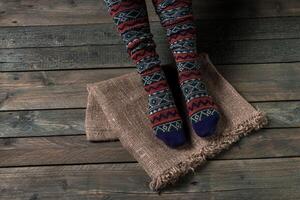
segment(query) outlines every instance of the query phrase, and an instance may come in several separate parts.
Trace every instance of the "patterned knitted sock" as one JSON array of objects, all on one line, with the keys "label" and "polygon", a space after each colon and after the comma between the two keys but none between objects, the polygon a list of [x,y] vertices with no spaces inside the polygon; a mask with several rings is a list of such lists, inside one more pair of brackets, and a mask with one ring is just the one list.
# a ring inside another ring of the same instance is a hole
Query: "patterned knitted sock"
[{"label": "patterned knitted sock", "polygon": [[196,28],[193,17],[192,10],[192,4],[191,0],[152,0],[155,8],[155,10],[159,17],[162,25],[167,31],[167,36],[171,50],[175,59],[177,68],[179,75],[179,79],[181,88],[185,97],[189,116],[194,130],[199,137],[205,137],[214,134],[220,116],[216,106],[213,102],[212,97],[208,95],[206,86],[201,79],[200,63],[196,45]]},{"label": "patterned knitted sock", "polygon": [[146,6],[144,0],[104,0],[105,3],[109,10],[110,15],[112,16],[120,35],[126,46],[127,51],[131,58],[137,66],[137,71],[141,76],[145,91],[148,93],[149,99],[148,98],[149,106],[148,115],[152,125],[155,135],[170,147],[174,148],[184,144],[186,140],[182,127],[182,121],[174,102],[173,96],[169,88],[165,75],[160,66],[160,61],[156,51],[156,46],[153,40],[153,36],[150,30]]}]

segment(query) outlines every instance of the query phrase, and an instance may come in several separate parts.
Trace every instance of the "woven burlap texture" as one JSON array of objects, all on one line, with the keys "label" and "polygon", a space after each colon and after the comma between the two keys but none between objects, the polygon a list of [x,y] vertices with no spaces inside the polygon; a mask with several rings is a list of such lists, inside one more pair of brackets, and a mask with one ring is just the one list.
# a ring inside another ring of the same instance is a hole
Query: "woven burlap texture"
[{"label": "woven burlap texture", "polygon": [[[205,163],[206,159],[213,157],[247,134],[254,130],[258,130],[267,123],[267,119],[264,113],[257,110],[244,99],[223,77],[216,69],[210,61],[206,54],[201,54],[202,72],[209,91],[220,109],[221,115],[221,120],[218,125],[217,131],[217,135],[209,138],[200,138],[189,128],[187,133],[190,137],[189,143],[182,148],[178,149],[173,149],[169,148],[161,141],[154,136],[147,116],[148,102],[148,96],[144,89],[139,75],[135,72],[97,83],[88,85],[88,99],[85,124],[87,139],[91,141],[106,141],[119,139],[125,149],[127,149],[151,178],[150,188],[154,190],[159,190],[168,185],[177,182],[179,178],[201,165]],[[191,127],[189,123],[187,127]]]}]

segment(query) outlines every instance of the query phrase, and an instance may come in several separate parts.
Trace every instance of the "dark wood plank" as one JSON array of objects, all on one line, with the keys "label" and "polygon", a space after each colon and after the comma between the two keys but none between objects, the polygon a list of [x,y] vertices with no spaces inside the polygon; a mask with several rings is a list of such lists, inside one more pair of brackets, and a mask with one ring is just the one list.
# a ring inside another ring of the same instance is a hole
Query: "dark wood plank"
[{"label": "dark wood plank", "polygon": [[[135,162],[135,160],[122,146],[119,142],[88,142],[85,136],[82,135],[78,136],[65,136],[43,137],[15,138],[4,138],[0,139],[0,167],[17,166],[33,166],[44,165],[67,164],[107,163]],[[231,148],[212,160],[227,159],[245,159],[256,158],[285,157],[300,156],[300,149],[299,145],[300,139],[300,128],[293,129],[264,129],[243,139]]]},{"label": "dark wood plank", "polygon": [[[260,189],[250,188],[252,189],[247,189],[240,192],[240,190],[224,191],[203,192],[201,193],[196,192],[190,193],[158,193],[124,193],[116,193],[92,191],[68,192],[57,192],[55,195],[52,191],[51,193],[35,191],[37,192],[26,192],[22,194],[18,193],[15,195],[13,199],[21,199],[19,200],[28,199],[43,199],[50,200],[54,199],[67,200],[71,199],[82,200],[96,200],[103,199],[118,200],[122,199],[127,200],[154,200],[152,199],[161,200],[187,199],[190,200],[208,199],[221,200],[236,200],[247,199],[266,200],[264,199],[280,200],[288,198],[290,200],[299,200],[299,195],[296,189],[288,189],[280,190],[281,194],[277,189],[275,193],[273,189]],[[7,193],[3,193],[1,197],[8,198],[12,196]],[[255,196],[252,194],[256,194]]]},{"label": "dark wood plank", "polygon": [[95,163],[130,162],[128,161],[134,162],[135,161],[121,145],[120,142],[105,142],[97,143],[88,142],[85,136],[79,136],[35,137],[21,138],[6,138],[0,139],[0,156],[1,154],[0,162],[0,166],[24,166],[62,164],[72,164]]},{"label": "dark wood plank", "polygon": [[[268,113],[268,117],[271,119],[272,127],[278,127],[276,128],[287,127],[299,127],[300,119],[300,105],[298,101],[296,102],[278,102],[266,103],[268,102],[260,103],[255,103],[254,106],[263,111],[265,111]],[[281,106],[285,104],[284,108]]]},{"label": "dark wood plank", "polygon": [[[87,68],[120,67],[129,67],[134,65],[130,59],[126,51],[125,46],[120,44],[120,45],[89,46],[44,48],[32,48],[10,49],[0,49],[0,71],[12,71],[43,70],[64,69]],[[272,40],[256,40],[234,41],[209,41],[203,42],[199,41],[199,52],[205,51],[211,56],[212,60],[215,64],[244,64],[287,62],[295,62],[300,61],[299,57],[300,47],[300,39],[276,39]],[[163,64],[171,63],[173,59],[166,43],[157,44],[157,50]]]},{"label": "dark wood plank", "polygon": [[4,199],[9,196],[12,199],[37,198],[50,199],[55,199],[79,195],[78,199],[82,199],[93,196],[98,196],[98,198],[105,198],[118,199],[122,194],[122,199],[128,199],[137,195],[141,197],[149,195],[155,196],[162,199],[170,199],[170,195],[176,197],[192,195],[194,200],[196,193],[198,198],[205,197],[209,197],[209,199],[239,199],[243,198],[248,199],[281,199],[278,197],[285,197],[282,199],[295,199],[300,197],[298,188],[300,158],[290,158],[288,159],[266,159],[244,160],[216,161],[211,161],[204,167],[195,173],[193,177],[187,177],[174,187],[165,190],[160,196],[156,193],[150,191],[147,185],[149,179],[143,170],[136,164],[125,164],[87,165],[65,166],[9,168],[0,168],[0,181],[3,188],[0,197]]},{"label": "dark wood plank", "polygon": [[[31,70],[64,69],[81,68],[117,67],[126,67],[134,65],[129,59],[128,55],[125,50],[125,46],[121,45],[114,46],[92,46],[72,47],[50,48],[35,48],[13,49],[0,49],[0,71],[9,71],[20,70],[24,71]],[[118,56],[118,60],[114,59]]]},{"label": "dark wood plank", "polygon": [[57,110],[35,111],[7,112],[0,112],[0,122],[1,120],[0,133],[1,137],[9,137],[36,136],[62,135],[76,135],[84,133],[84,125],[85,109],[71,109],[69,110]]},{"label": "dark wood plank", "polygon": [[[66,110],[46,110],[24,111],[0,112],[0,119],[1,123],[0,130],[0,137],[18,137],[39,136],[62,135],[71,135],[84,134],[84,125],[85,109],[68,109]],[[300,101],[295,101],[293,102],[284,102],[252,103],[255,107],[267,113],[270,121],[268,128],[273,128],[280,127],[285,128],[296,127],[300,127],[299,109],[300,105]]]},{"label": "dark wood plank", "polygon": [[[86,106],[87,93],[86,86],[88,83],[92,83],[118,76],[126,73],[135,71],[134,68],[123,69],[79,70],[53,71],[27,72],[9,72],[0,74],[0,110],[46,109],[69,108],[81,108]],[[225,77],[247,100],[252,102],[259,101],[300,100],[300,67],[299,63],[282,63],[280,64],[231,65],[217,66],[220,71]]]},{"label": "dark wood plank", "polygon": [[55,0],[49,1],[45,0],[29,1],[19,1],[3,0],[1,3],[1,15],[0,26],[18,26],[41,25],[51,25],[55,24],[59,25],[70,24],[82,24],[104,22],[112,22],[111,18],[109,17],[104,5],[103,1],[93,0],[78,0],[74,1],[64,0]]},{"label": "dark wood plank", "polygon": [[[66,26],[44,26],[22,27],[4,27],[0,29],[0,48],[13,48],[36,47],[51,47],[68,46],[91,45],[109,45],[122,44],[121,38],[116,31],[115,25],[111,23],[105,24],[76,25]],[[206,41],[209,40],[239,40],[262,39],[277,39],[300,38],[300,17],[286,17],[282,18],[268,18],[246,19],[220,20],[196,20],[198,32],[198,40]],[[166,42],[165,33],[159,22],[153,22],[151,25],[151,30],[157,43],[161,43]]]},{"label": "dark wood plank", "polygon": [[299,145],[300,139],[300,128],[291,128],[287,129],[281,128],[279,129],[264,129],[260,130],[255,133],[249,135],[241,140],[231,148],[218,156],[216,159],[238,159],[259,158],[292,157],[299,157],[300,153],[300,149]]},{"label": "dark wood plank", "polygon": [[284,40],[278,39],[280,40],[265,40],[243,41],[225,41],[207,42],[203,42],[199,41],[199,52],[203,51],[207,52],[210,56],[213,62],[217,64],[225,64],[246,63],[248,64],[253,63],[258,63],[295,62],[299,59],[300,44],[300,40],[296,39],[290,39]]},{"label": "dark wood plank", "polygon": [[[0,71],[12,71],[19,70],[23,71],[34,70],[62,69],[87,68],[94,68],[117,67],[133,67],[133,62],[129,58],[124,45],[115,45],[111,46],[87,46],[71,47],[49,48],[35,48],[13,49],[0,49]],[[163,61],[166,62],[166,60],[171,61],[167,58]]]},{"label": "dark wood plank", "polygon": [[[4,0],[1,2],[0,17],[0,26],[18,26],[41,25],[54,25],[77,24],[100,23],[111,23],[112,21],[111,17],[109,16],[105,7],[103,1],[93,0],[79,0],[73,1],[63,0],[65,1],[58,0],[46,1],[48,0],[25,1],[18,1]],[[300,16],[299,8],[300,8],[299,1],[295,0],[267,0],[263,1],[257,0],[229,0],[225,1],[219,0],[215,1],[205,0],[203,1],[193,0],[193,6],[194,14],[196,19],[207,19],[241,18],[267,17],[288,16]],[[158,21],[158,18],[155,14],[150,0],[147,0],[150,21]]]},{"label": "dark wood plank", "polygon": [[220,72],[242,95],[244,97],[249,101],[268,101],[291,100],[299,100],[300,72],[300,67],[299,63],[274,63],[272,64],[259,64],[251,65],[253,64],[243,65],[226,65],[222,66],[218,65],[216,67]]},{"label": "dark wood plank", "polygon": [[34,72],[2,73],[0,76],[0,83],[1,87],[0,92],[0,96],[1,102],[0,107],[4,110],[33,109],[60,108],[81,108],[86,106],[87,95],[87,91],[86,87],[88,83],[92,83],[118,76],[132,71],[135,69],[129,69],[107,70],[96,70],[60,71]]}]

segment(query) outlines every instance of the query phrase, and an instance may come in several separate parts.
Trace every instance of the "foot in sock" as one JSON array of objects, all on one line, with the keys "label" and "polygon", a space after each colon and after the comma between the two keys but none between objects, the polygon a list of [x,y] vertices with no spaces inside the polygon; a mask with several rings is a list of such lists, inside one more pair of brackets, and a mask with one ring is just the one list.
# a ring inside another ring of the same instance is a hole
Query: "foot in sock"
[{"label": "foot in sock", "polygon": [[215,133],[216,127],[220,117],[218,110],[217,112],[217,107],[214,103],[211,96],[208,95],[205,83],[201,80],[201,76],[199,68],[200,64],[195,61],[184,61],[182,62],[178,62],[179,77],[180,85],[184,95],[187,107],[189,118],[190,116],[191,123],[197,135],[201,137],[211,136]]},{"label": "foot in sock", "polygon": [[188,112],[194,131],[201,137],[206,137],[214,134],[220,117],[217,107],[214,103],[211,96],[208,95],[207,89],[205,83],[202,81],[200,67],[199,56],[197,52],[196,32],[196,28],[193,17],[191,0],[152,0],[155,10],[159,17],[162,25],[166,30],[167,38],[172,52],[175,59],[179,77],[180,85],[184,95],[187,106]]},{"label": "foot in sock", "polygon": [[148,111],[148,115],[152,125],[155,135],[162,140],[169,146],[173,148],[183,145],[186,141],[186,139],[182,127],[182,121],[180,117],[177,109],[175,105],[173,97],[168,85],[164,74],[159,65],[152,68],[141,73],[143,83],[145,89],[148,93],[148,103],[149,107]]},{"label": "foot in sock", "polygon": [[149,105],[148,114],[155,135],[170,147],[175,148],[184,144],[187,141],[182,128],[182,121],[175,105],[174,100],[168,85],[163,71],[160,66],[160,61],[156,51],[156,46],[153,40],[153,36],[150,31],[149,21],[147,15],[146,5],[144,0],[104,0],[109,12],[117,26],[117,29],[125,44],[128,53],[133,61],[137,66],[137,71],[141,76],[142,81],[145,90],[148,94],[148,101]]}]

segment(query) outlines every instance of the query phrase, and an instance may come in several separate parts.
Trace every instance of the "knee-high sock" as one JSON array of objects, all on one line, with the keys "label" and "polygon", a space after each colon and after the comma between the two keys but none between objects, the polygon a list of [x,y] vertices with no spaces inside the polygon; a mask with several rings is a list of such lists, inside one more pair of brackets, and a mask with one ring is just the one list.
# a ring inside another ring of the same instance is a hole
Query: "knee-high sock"
[{"label": "knee-high sock", "polygon": [[155,135],[166,143],[169,147],[176,147],[185,143],[186,139],[182,129],[182,121],[175,105],[174,100],[165,77],[165,75],[160,66],[160,62],[159,57],[156,52],[156,46],[153,40],[153,35],[151,35],[146,6],[144,0],[104,0],[110,14],[113,18],[114,23],[117,25],[117,29],[119,34],[126,45],[127,52],[137,67],[137,71],[141,76],[145,91],[149,94],[149,116]]},{"label": "knee-high sock", "polygon": [[175,59],[177,68],[179,75],[179,79],[181,88],[185,97],[188,111],[192,125],[197,135],[203,137],[212,135],[215,131],[220,116],[216,106],[213,101],[211,96],[208,95],[207,89],[205,84],[201,79],[201,68],[197,51],[196,32],[196,28],[193,16],[191,0],[152,0],[155,10],[159,17],[162,25],[165,28],[170,48]]}]

